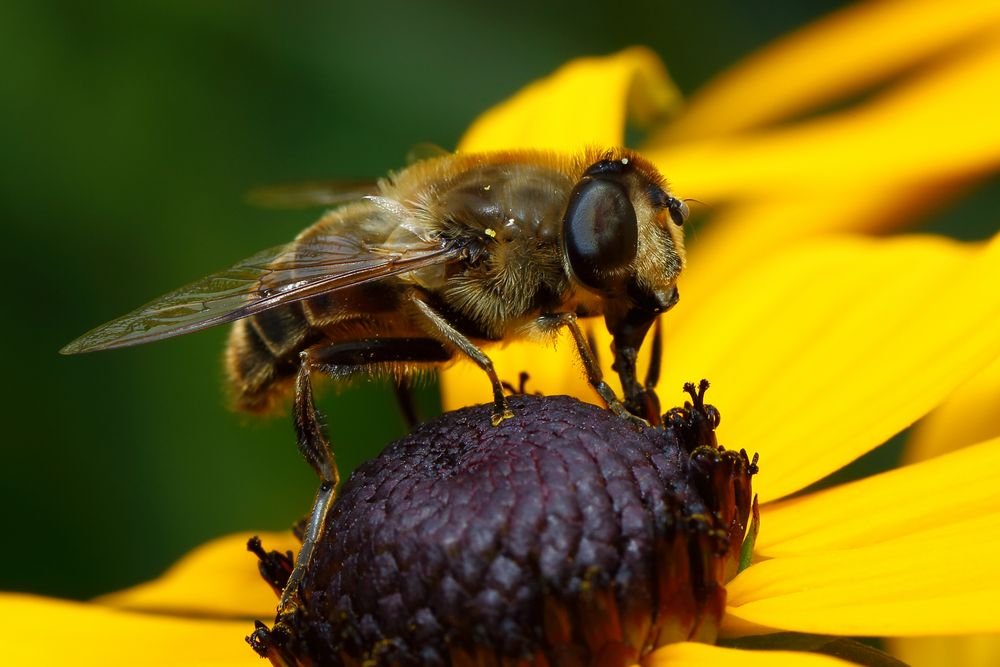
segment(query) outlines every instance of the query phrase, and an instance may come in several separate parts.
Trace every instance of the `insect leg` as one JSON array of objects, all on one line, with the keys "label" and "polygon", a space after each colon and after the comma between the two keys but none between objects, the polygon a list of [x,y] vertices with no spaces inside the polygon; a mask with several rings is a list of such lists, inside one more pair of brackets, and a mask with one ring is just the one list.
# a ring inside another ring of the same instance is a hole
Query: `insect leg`
[{"label": "insect leg", "polygon": [[395,379],[393,385],[398,406],[402,415],[408,431],[412,431],[419,424],[420,420],[415,403],[412,388],[405,379]]},{"label": "insect leg", "polygon": [[663,347],[663,342],[661,318],[657,318],[654,323],[651,354],[644,383],[645,388],[649,390],[653,389],[658,384],[661,371],[661,366]]},{"label": "insect leg", "polygon": [[315,370],[337,377],[344,377],[382,365],[404,362],[439,362],[448,360],[452,355],[439,341],[425,338],[397,338],[393,339],[369,339],[311,348],[300,354],[300,366],[296,380],[293,410],[299,450],[322,480],[308,518],[302,530],[302,544],[280,598],[274,630],[258,627],[251,643],[259,652],[275,661],[281,650],[279,637],[288,635],[286,620],[300,604],[299,588],[316,546],[322,538],[327,515],[334,502],[339,475],[327,433],[313,399],[311,375]]},{"label": "insect leg", "polygon": [[[398,338],[375,338],[344,342],[312,350],[313,367],[332,376],[342,378],[361,373],[379,370],[379,366],[392,368],[393,364],[420,363],[436,363],[449,360],[452,355],[439,341],[429,338],[402,337]],[[395,373],[393,380],[396,399],[407,426],[411,430],[420,422],[410,385],[404,368],[402,373]]]},{"label": "insect leg", "polygon": [[509,409],[502,385],[496,373],[491,359],[470,340],[463,334],[455,328],[429,305],[418,298],[412,299],[425,316],[430,328],[428,332],[452,344],[473,361],[488,375],[491,383],[494,397],[494,409],[491,421],[495,427],[508,418],[513,417],[513,412]]},{"label": "insect leg", "polygon": [[602,372],[586,336],[579,325],[576,314],[567,312],[542,315],[537,322],[542,328],[554,330],[564,326],[569,329],[575,342],[589,382],[614,414],[633,422],[640,423],[645,426],[646,422],[632,415],[618,398],[611,387],[604,381]]},{"label": "insect leg", "polygon": [[612,367],[618,374],[622,384],[624,396],[624,403],[629,412],[642,417],[655,426],[661,423],[659,399],[655,392],[655,385],[658,380],[662,345],[658,327],[653,334],[652,355],[644,384],[640,384],[637,371],[638,347],[626,343],[627,339],[622,341],[616,340],[612,347],[614,358]]},{"label": "insect leg", "polygon": [[317,473],[321,481],[307,522],[304,529],[302,546],[296,558],[295,565],[280,598],[277,617],[279,622],[296,607],[301,580],[325,525],[326,516],[334,501],[339,474],[327,434],[314,403],[311,378],[311,371],[315,363],[312,349],[300,353],[300,365],[296,379],[293,411],[298,447],[304,458]]},{"label": "insect leg", "polygon": [[292,635],[287,619],[294,613],[300,602],[299,590],[304,573],[322,533],[328,512],[333,503],[339,476],[334,455],[330,447],[329,440],[313,400],[311,373],[314,363],[311,355],[312,349],[300,353],[300,363],[296,378],[293,411],[298,448],[303,456],[320,478],[321,482],[303,532],[302,544],[289,577],[281,593],[274,626],[270,629],[258,620],[255,631],[246,639],[258,654],[271,660],[273,665],[283,666],[295,663],[285,649],[285,644]]},{"label": "insect leg", "polygon": [[654,323],[650,359],[642,390],[636,395],[628,398],[628,406],[631,412],[644,416],[652,425],[657,426],[661,424],[661,405],[655,389],[660,377],[662,353],[662,331],[661,318],[657,318]]}]

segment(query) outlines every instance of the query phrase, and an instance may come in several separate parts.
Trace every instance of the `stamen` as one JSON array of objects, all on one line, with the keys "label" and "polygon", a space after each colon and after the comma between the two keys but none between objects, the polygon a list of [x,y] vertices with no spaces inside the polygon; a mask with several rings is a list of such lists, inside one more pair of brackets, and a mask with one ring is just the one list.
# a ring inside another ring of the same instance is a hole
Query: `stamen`
[{"label": "stamen", "polygon": [[286,585],[294,567],[294,555],[289,551],[283,554],[273,550],[269,552],[265,551],[259,538],[255,535],[247,542],[247,549],[258,557],[258,567],[261,575],[279,597]]}]

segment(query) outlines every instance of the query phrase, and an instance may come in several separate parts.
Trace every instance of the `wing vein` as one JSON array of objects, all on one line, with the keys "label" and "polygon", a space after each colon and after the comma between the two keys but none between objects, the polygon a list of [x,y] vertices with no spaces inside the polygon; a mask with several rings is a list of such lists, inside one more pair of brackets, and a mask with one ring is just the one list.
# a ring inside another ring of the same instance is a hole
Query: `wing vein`
[{"label": "wing vein", "polygon": [[261,252],[231,267],[173,291],[123,316],[91,330],[62,349],[62,353],[71,354],[126,347],[177,336],[244,318],[266,310],[353,286],[457,260],[462,256],[461,250],[445,243],[419,241],[407,246],[391,247],[371,246],[357,239],[332,235],[319,235],[302,242],[298,242]]}]

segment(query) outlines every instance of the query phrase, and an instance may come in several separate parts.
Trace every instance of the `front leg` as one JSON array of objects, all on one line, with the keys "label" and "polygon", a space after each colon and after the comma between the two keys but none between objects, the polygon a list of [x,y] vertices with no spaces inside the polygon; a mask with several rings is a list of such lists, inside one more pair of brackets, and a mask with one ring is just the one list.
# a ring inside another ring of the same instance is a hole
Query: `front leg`
[{"label": "front leg", "polygon": [[653,327],[651,355],[644,383],[640,385],[637,378],[638,374],[637,363],[638,349],[629,346],[616,344],[612,346],[614,354],[614,362],[612,368],[618,372],[623,388],[625,405],[630,413],[643,417],[652,425],[657,426],[661,425],[661,409],[658,396],[655,391],[659,378],[662,353],[662,330],[660,319],[656,319]]},{"label": "front leg", "polygon": [[565,327],[569,329],[576,344],[578,352],[585,369],[588,381],[614,414],[637,425],[646,426],[647,422],[631,414],[604,379],[603,374],[587,339],[579,325],[577,316],[573,313],[567,312],[542,315],[535,323],[541,329],[554,331],[561,327]]}]

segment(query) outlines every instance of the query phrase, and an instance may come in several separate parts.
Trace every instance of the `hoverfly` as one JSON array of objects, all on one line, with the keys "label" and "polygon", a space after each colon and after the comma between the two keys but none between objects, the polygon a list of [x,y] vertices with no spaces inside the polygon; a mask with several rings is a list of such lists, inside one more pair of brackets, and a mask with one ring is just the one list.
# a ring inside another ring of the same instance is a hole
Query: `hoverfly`
[{"label": "hoverfly", "polygon": [[[671,195],[656,167],[628,150],[589,150],[573,156],[531,151],[449,155],[421,161],[379,182],[373,192],[330,212],[287,245],[265,251],[168,294],[87,333],[61,350],[68,354],[132,346],[233,322],[225,362],[237,408],[263,413],[291,393],[299,450],[322,479],[300,550],[279,606],[278,618],[293,609],[299,582],[323,529],[338,479],[335,459],[312,399],[313,372],[343,378],[357,374],[388,373],[398,378],[466,356],[483,370],[493,387],[493,425],[511,416],[500,380],[482,345],[528,336],[553,335],[564,326],[571,331],[591,384],[614,413],[629,419],[658,419],[655,393],[636,379],[636,353],[654,320],[677,302],[676,280],[685,263],[682,227],[688,212],[685,204]],[[614,366],[624,389],[623,403],[605,381],[577,318],[602,316],[613,339]]]}]

